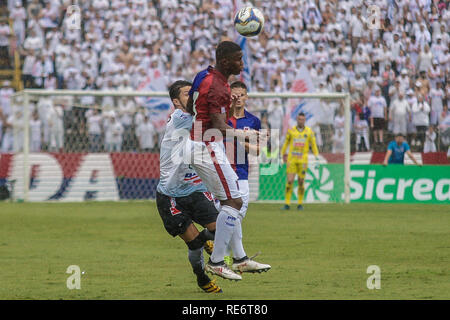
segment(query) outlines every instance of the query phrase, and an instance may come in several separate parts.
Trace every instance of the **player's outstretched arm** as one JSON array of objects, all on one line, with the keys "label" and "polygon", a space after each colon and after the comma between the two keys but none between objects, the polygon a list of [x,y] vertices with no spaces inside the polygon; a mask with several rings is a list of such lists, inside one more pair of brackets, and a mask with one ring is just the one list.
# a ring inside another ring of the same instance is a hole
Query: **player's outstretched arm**
[{"label": "player's outstretched arm", "polygon": [[236,129],[230,126],[226,122],[226,113],[210,113],[211,124],[212,128],[219,130],[223,136],[236,137],[244,140],[246,138],[253,135],[259,136],[259,132],[255,130],[250,130]]},{"label": "player's outstretched arm", "polygon": [[418,163],[418,162],[413,155],[409,149],[407,152],[406,150],[406,152],[409,157],[416,165],[421,166],[423,165]]}]

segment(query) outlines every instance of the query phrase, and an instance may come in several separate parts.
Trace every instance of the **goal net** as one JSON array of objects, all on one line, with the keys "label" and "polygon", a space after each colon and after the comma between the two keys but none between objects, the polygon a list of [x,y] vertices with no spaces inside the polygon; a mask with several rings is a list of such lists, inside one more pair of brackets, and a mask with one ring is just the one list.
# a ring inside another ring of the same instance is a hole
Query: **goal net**
[{"label": "goal net", "polygon": [[[12,190],[13,199],[20,201],[54,201],[125,200],[154,199],[159,178],[159,146],[172,105],[167,92],[41,90],[37,89],[27,89],[16,94],[12,99],[12,113],[8,118],[2,141],[2,151],[0,161],[0,184],[8,184]],[[250,168],[249,180],[251,201],[283,202],[286,179],[286,165],[282,160],[280,153],[287,130],[296,125],[296,115],[302,111],[306,117],[306,123],[314,132],[319,153],[318,161],[310,150],[305,182],[305,202],[350,202],[350,146],[351,120],[349,96],[345,93],[262,93],[250,92],[247,110],[260,118],[262,127],[270,132],[269,138],[260,144],[260,155],[249,158]],[[292,200],[295,201],[297,182],[295,182]]]}]

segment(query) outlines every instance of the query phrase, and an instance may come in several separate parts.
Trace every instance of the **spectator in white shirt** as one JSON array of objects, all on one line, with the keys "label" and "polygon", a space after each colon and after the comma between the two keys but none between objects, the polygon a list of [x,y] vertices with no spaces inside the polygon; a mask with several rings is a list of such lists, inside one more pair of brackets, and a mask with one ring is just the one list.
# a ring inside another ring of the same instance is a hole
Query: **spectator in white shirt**
[{"label": "spectator in white shirt", "polygon": [[355,120],[354,124],[354,128],[356,136],[356,150],[359,152],[369,151],[370,150],[369,129],[369,125],[367,119],[365,119],[364,115],[362,112],[357,114]]},{"label": "spectator in white shirt", "polygon": [[22,5],[22,1],[20,0],[16,0],[15,2],[15,6],[10,11],[10,17],[13,21],[13,30],[17,38],[17,46],[21,46],[25,39],[25,21],[27,17],[27,14],[25,9]]},{"label": "spectator in white shirt", "polygon": [[64,128],[63,115],[64,115],[62,107],[58,105],[51,104],[51,106],[48,110],[47,115],[47,123],[49,127],[49,135],[50,135],[49,139],[50,141],[49,146],[49,150],[55,152],[61,152],[64,145]]},{"label": "spectator in white shirt", "polygon": [[419,72],[422,71],[427,71],[432,65],[433,56],[428,45],[429,44],[425,44],[423,50],[420,52],[417,63],[417,69]]},{"label": "spectator in white shirt", "polygon": [[91,109],[86,112],[87,124],[89,139],[89,152],[101,152],[101,139],[102,129],[101,127],[102,117],[99,113],[99,109]]},{"label": "spectator in white shirt", "polygon": [[425,138],[425,133],[429,125],[429,119],[430,107],[428,103],[424,100],[424,96],[419,93],[417,103],[413,105],[412,109],[413,123],[416,126],[418,142],[417,140],[416,143],[419,146],[424,144]]},{"label": "spectator in white shirt", "polygon": [[158,140],[157,132],[156,131],[148,116],[146,115],[143,122],[138,125],[136,129],[136,135],[138,139],[141,152],[151,152],[155,151],[156,144]]},{"label": "spectator in white shirt", "polygon": [[435,141],[437,136],[435,131],[434,133],[434,131],[433,126],[429,126],[428,130],[426,131],[425,138],[424,149],[423,151],[424,153],[435,152],[437,151]]},{"label": "spectator in white shirt", "polygon": [[384,143],[384,136],[385,122],[387,118],[387,106],[385,98],[381,94],[381,89],[377,86],[375,89],[375,95],[370,97],[368,101],[368,106],[371,112],[370,125],[373,130],[374,138],[375,143]]},{"label": "spectator in white shirt", "polygon": [[438,120],[439,116],[443,110],[443,103],[445,96],[445,94],[442,88],[442,84],[441,82],[437,82],[436,84],[436,88],[432,88],[430,92],[431,105],[430,118],[430,124],[435,126],[438,125]]},{"label": "spectator in white shirt", "polygon": [[123,139],[123,135],[124,129],[121,123],[117,119],[115,115],[107,118],[105,122],[105,148],[107,152],[120,152],[121,150]]},{"label": "spectator in white shirt", "polygon": [[394,99],[389,109],[389,118],[392,124],[392,130],[394,134],[401,133],[406,137],[407,129],[407,122],[410,116],[411,109],[408,102],[405,98],[404,90],[400,90],[398,93],[398,98]]},{"label": "spectator in white shirt", "polygon": [[32,115],[32,119],[30,121],[30,151],[33,152],[40,152],[41,150],[42,127],[42,123],[39,117],[37,110],[35,110]]},{"label": "spectator in white shirt", "polygon": [[2,110],[3,114],[6,118],[11,114],[11,97],[13,93],[14,95],[14,90],[11,86],[11,82],[7,80],[6,80],[2,82],[2,86],[0,89],[0,109]]},{"label": "spectator in white shirt", "polygon": [[4,59],[4,63],[3,61],[4,66],[8,67],[10,66],[9,57],[9,47],[10,43],[9,42],[9,38],[11,34],[9,25],[3,20],[4,21],[0,21],[0,57]]},{"label": "spectator in white shirt", "polygon": [[43,41],[41,37],[37,35],[36,31],[34,29],[30,29],[30,31],[29,35],[25,40],[23,47],[27,50],[41,51],[43,49],[44,45]]}]

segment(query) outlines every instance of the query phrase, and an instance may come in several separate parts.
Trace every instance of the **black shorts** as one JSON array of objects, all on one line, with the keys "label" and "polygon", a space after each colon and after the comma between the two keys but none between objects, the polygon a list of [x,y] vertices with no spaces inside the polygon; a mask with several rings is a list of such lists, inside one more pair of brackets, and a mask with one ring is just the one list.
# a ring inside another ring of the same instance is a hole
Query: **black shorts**
[{"label": "black shorts", "polygon": [[373,129],[376,130],[381,130],[385,129],[385,119],[383,118],[373,118],[373,122],[374,126]]},{"label": "black shorts", "polygon": [[218,212],[214,204],[214,200],[210,193],[195,192],[188,196],[173,198],[157,192],[156,197],[156,201],[157,207],[165,228],[168,233],[174,237],[178,235],[183,234],[191,223],[195,222],[203,226],[216,221]]}]

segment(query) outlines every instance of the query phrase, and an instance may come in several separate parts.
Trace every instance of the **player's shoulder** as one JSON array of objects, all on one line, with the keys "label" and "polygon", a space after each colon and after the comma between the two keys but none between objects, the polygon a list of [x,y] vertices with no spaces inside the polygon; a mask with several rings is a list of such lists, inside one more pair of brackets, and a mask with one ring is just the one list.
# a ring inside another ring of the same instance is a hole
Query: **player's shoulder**
[{"label": "player's shoulder", "polygon": [[314,135],[314,131],[308,126],[305,126],[305,132],[307,136],[311,136]]},{"label": "player's shoulder", "polygon": [[290,128],[289,128],[287,132],[290,134],[294,134],[298,131],[297,130],[295,125],[293,126]]},{"label": "player's shoulder", "polygon": [[193,116],[188,113],[185,112],[180,109],[177,109],[171,114],[169,122],[171,120],[175,127],[178,127],[186,125],[191,124]]},{"label": "player's shoulder", "polygon": [[209,67],[197,73],[195,77],[191,88],[189,92],[190,96],[191,95],[196,91],[199,91],[200,87],[205,85],[205,79],[211,78],[213,74],[211,65]]},{"label": "player's shoulder", "polygon": [[254,124],[255,125],[259,125],[259,127],[261,122],[260,120],[257,116],[247,110],[244,110],[246,118],[253,122]]}]

